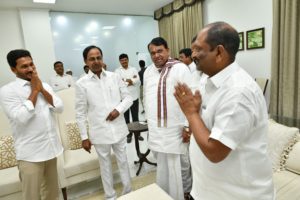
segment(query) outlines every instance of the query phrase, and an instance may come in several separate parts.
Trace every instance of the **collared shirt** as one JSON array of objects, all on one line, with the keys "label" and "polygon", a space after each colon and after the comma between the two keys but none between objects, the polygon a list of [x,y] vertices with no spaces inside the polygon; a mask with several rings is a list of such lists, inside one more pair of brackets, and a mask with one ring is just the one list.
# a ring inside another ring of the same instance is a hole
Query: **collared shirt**
[{"label": "collared shirt", "polygon": [[[128,91],[127,87],[118,74],[106,71],[103,68],[100,78],[92,72],[90,70],[87,75],[79,79],[76,83],[76,118],[81,134],[82,141],[89,138],[93,144],[112,144],[118,142],[128,134],[128,129],[123,114],[132,104],[132,99]],[[107,121],[106,119],[110,112],[114,110],[115,108],[120,114],[117,118],[112,121]],[[86,127],[87,120],[89,127],[89,136]]]},{"label": "collared shirt", "polygon": [[197,200],[217,200],[221,199],[230,200],[251,200],[255,199],[266,200],[270,200],[275,199],[272,178],[272,173],[271,164],[267,154],[267,144],[268,118],[265,100],[261,90],[252,78],[236,63],[233,63],[212,77],[208,78],[204,88],[201,92],[203,102],[201,110],[202,114],[202,118],[206,126],[211,132],[210,137],[219,141],[231,149],[229,155],[222,161],[218,163],[212,163],[204,155],[193,137],[191,138],[190,149],[191,162],[193,174],[193,181],[192,196]]},{"label": "collared shirt", "polygon": [[62,76],[61,76],[57,74],[55,75],[57,76],[52,77],[50,80],[50,84],[54,91],[56,91],[56,92],[60,90],[66,89],[70,87],[73,87],[74,85],[73,77],[67,74],[65,74]]},{"label": "collared shirt", "polygon": [[193,62],[191,62],[188,66],[192,74],[193,73],[197,70],[196,64]]},{"label": "collared shirt", "polygon": [[14,81],[9,83],[1,88],[0,94],[1,104],[9,120],[12,130],[17,160],[22,160],[32,162],[39,162],[51,159],[62,153],[63,149],[57,134],[55,120],[54,112],[62,112],[63,108],[63,104],[60,98],[57,97],[48,84],[44,83],[43,84],[44,89],[48,91],[52,95],[54,107],[45,100],[43,95],[39,92],[35,107],[33,104],[28,98],[30,96],[31,90],[30,82],[19,78]]},{"label": "collared shirt", "polygon": [[166,89],[167,111],[167,127],[158,127],[158,109],[157,96],[160,74],[157,67],[153,64],[148,67],[147,68],[144,74],[144,102],[146,118],[148,123],[149,133],[149,141],[148,141],[150,149],[158,152],[179,154],[183,153],[185,148],[182,139],[182,135],[181,135],[185,120],[185,117],[180,108],[174,96],[175,86],[178,82],[185,83],[190,86],[191,77],[191,73],[189,69],[184,63],[179,63],[172,66],[166,80]]},{"label": "collared shirt", "polygon": [[129,79],[131,79],[133,84],[133,85],[128,86],[128,90],[130,94],[133,99],[134,100],[138,99],[140,94],[139,95],[140,80],[138,72],[136,69],[136,68],[130,66],[129,65],[127,69],[125,69],[121,66],[115,70],[115,73],[119,74],[122,79],[125,83],[127,85],[129,84],[124,80]]}]

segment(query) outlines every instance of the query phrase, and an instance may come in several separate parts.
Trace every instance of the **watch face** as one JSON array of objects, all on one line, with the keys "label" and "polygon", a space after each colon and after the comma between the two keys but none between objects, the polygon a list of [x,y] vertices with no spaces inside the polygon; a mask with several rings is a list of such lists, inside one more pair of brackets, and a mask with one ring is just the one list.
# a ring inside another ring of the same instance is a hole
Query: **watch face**
[{"label": "watch face", "polygon": [[184,127],[184,130],[187,132],[189,132],[189,127]]}]

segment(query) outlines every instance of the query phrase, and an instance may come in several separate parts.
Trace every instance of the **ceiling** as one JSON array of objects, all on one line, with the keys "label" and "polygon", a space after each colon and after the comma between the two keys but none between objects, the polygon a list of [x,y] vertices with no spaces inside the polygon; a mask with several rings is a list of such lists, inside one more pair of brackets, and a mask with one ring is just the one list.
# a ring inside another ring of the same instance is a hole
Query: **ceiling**
[{"label": "ceiling", "polygon": [[153,16],[153,12],[157,9],[173,1],[174,0],[56,0],[56,4],[51,4],[33,3],[32,0],[0,0],[0,9],[7,8],[27,8],[46,9],[50,9],[50,11],[78,12],[91,13],[121,14],[130,15],[148,15]]}]

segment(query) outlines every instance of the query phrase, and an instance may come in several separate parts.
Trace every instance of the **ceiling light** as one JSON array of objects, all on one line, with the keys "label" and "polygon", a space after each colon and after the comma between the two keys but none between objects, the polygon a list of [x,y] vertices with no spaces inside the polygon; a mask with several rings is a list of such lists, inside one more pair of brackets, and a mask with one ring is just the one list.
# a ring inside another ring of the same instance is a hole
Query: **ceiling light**
[{"label": "ceiling light", "polygon": [[33,0],[34,3],[42,3],[55,4],[55,1],[57,0]]},{"label": "ceiling light", "polygon": [[115,28],[115,26],[103,26],[102,29],[105,30],[110,30]]}]

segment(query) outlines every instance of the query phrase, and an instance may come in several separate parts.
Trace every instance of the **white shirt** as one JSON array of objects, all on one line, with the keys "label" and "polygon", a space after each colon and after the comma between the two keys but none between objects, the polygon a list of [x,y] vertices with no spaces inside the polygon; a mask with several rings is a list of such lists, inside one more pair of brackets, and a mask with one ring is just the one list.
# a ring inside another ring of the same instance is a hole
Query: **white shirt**
[{"label": "white shirt", "polygon": [[166,153],[182,154],[185,148],[182,139],[182,135],[181,135],[185,120],[185,117],[180,108],[174,96],[174,87],[178,82],[185,83],[189,86],[191,79],[191,74],[189,69],[186,65],[182,63],[174,64],[167,77],[166,87],[167,107],[167,127],[158,127],[158,117],[157,113],[158,105],[157,98],[158,86],[160,75],[157,67],[153,64],[146,68],[144,75],[144,103],[146,118],[148,123],[149,135],[149,148],[154,151]]},{"label": "white shirt", "polygon": [[9,83],[1,88],[0,94],[1,104],[9,120],[12,130],[14,140],[14,144],[16,152],[16,159],[32,162],[39,162],[49,160],[57,156],[62,153],[63,149],[56,131],[56,124],[54,112],[63,112],[63,102],[55,94],[52,89],[48,84],[44,83],[43,84],[44,89],[48,91],[52,95],[54,107],[49,104],[40,92],[38,96],[35,107],[34,108],[33,104],[28,98],[31,92],[30,82],[19,78],[14,81]]},{"label": "white shirt", "polygon": [[[118,142],[128,134],[128,129],[123,114],[132,104],[132,99],[128,91],[127,87],[121,79],[119,75],[111,72],[105,71],[103,69],[99,79],[93,72],[89,71],[87,75],[79,79],[76,83],[76,118],[81,134],[82,141],[89,138],[93,144],[112,144]],[[114,110],[115,108],[120,114],[117,118],[112,121],[105,121],[110,112]],[[89,128],[89,136],[87,133],[86,124],[86,120],[88,120]]]},{"label": "white shirt", "polygon": [[57,76],[52,77],[50,80],[50,84],[53,89],[53,90],[57,92],[57,91],[65,89],[71,87],[75,86],[74,85],[73,77],[67,74],[65,74],[62,76],[61,76],[57,74],[55,75]]},{"label": "white shirt", "polygon": [[138,99],[140,94],[139,95],[140,79],[138,73],[138,71],[133,67],[129,66],[127,67],[129,68],[125,69],[121,66],[115,70],[115,73],[119,74],[122,79],[125,83],[127,85],[129,84],[124,80],[129,79],[131,79],[133,83],[133,85],[128,86],[128,91],[129,89],[130,94],[133,99],[134,100]]},{"label": "white shirt", "polygon": [[197,200],[251,200],[255,199],[264,200],[270,200],[275,199],[272,178],[272,173],[271,164],[267,154],[267,144],[268,118],[265,100],[261,90],[254,81],[237,63],[233,63],[214,76],[208,79],[204,90],[201,91],[203,101],[202,106],[202,118],[206,126],[211,132],[210,137],[221,142],[232,150],[228,156],[222,161],[218,163],[212,163],[204,155],[193,137],[191,138],[190,149],[190,153],[193,176],[192,196]]},{"label": "white shirt", "polygon": [[191,72],[192,73],[196,71],[197,69],[196,64],[193,62],[191,62],[188,66]]}]

